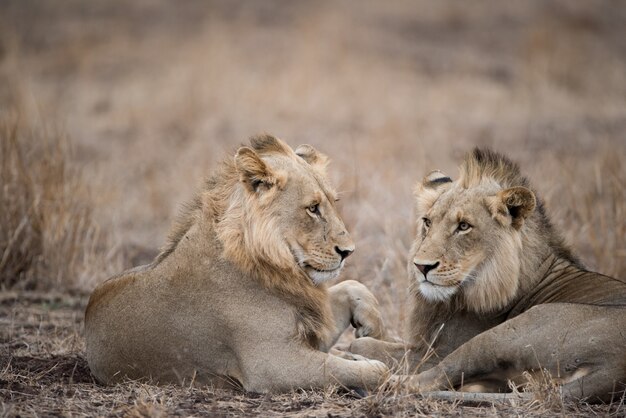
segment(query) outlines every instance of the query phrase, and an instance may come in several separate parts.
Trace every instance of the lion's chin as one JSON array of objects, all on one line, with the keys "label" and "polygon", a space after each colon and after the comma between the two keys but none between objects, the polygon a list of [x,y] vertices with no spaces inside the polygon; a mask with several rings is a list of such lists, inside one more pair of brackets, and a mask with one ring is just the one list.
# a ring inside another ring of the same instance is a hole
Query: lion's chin
[{"label": "lion's chin", "polygon": [[424,281],[419,284],[419,289],[423,296],[427,299],[434,302],[440,302],[449,300],[458,290],[458,286],[447,286],[439,285],[426,281]]},{"label": "lion's chin", "polygon": [[308,265],[305,265],[304,270],[316,286],[323,283],[334,279],[338,277],[343,266],[343,261],[341,264],[336,268],[332,270],[320,270],[312,267]]}]

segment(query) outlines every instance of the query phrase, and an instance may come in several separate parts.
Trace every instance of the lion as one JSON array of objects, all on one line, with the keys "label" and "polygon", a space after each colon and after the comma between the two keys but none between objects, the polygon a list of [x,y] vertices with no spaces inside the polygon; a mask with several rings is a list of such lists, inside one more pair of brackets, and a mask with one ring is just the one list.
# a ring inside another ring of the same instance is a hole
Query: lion
[{"label": "lion", "polygon": [[408,269],[413,306],[409,321],[409,343],[379,341],[372,338],[357,339],[350,345],[349,352],[385,361],[390,366],[403,359],[415,374],[407,379],[409,387],[423,391],[450,389],[487,392],[507,391],[509,381],[520,385],[529,380],[525,377],[548,372],[566,395],[593,400],[607,401],[623,394],[626,382],[626,281],[587,271],[566,245],[547,217],[543,204],[515,163],[504,156],[489,150],[476,149],[467,155],[460,169],[460,177],[456,182],[439,171],[431,172],[416,187],[417,235],[410,251]]},{"label": "lion", "polygon": [[250,145],[239,148],[234,158],[227,159],[180,214],[170,233],[168,243],[151,264],[129,270],[104,282],[91,295],[85,314],[86,357],[92,373],[100,382],[108,384],[130,379],[141,379],[158,384],[177,383],[235,387],[252,392],[282,392],[297,388],[315,388],[335,384],[350,388],[375,388],[385,376],[387,369],[382,363],[361,358],[329,354],[329,350],[348,325],[354,324],[358,336],[384,337],[385,332],[377,301],[364,285],[349,279],[327,289],[326,283],[337,277],[355,246],[336,208],[337,195],[326,179],[327,157],[306,144],[294,150],[276,137],[263,135],[251,139]]}]

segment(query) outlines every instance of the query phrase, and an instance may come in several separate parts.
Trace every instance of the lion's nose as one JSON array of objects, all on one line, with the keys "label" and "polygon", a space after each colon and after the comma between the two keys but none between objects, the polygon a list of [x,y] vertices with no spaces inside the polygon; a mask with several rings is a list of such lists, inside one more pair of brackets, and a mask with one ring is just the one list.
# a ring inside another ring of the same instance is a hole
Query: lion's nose
[{"label": "lion's nose", "polygon": [[335,250],[340,256],[342,260],[342,261],[352,254],[354,250],[354,248],[347,248],[343,249],[338,246],[335,246]]},{"label": "lion's nose", "polygon": [[416,267],[420,270],[425,277],[429,271],[436,269],[439,265],[441,263],[437,262],[433,264],[421,264],[415,263]]}]

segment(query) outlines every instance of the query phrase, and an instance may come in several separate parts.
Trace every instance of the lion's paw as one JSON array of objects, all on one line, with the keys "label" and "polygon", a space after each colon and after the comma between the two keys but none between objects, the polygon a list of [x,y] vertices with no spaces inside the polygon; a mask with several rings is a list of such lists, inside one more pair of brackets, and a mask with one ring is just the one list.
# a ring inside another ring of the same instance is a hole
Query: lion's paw
[{"label": "lion's paw", "polygon": [[383,320],[379,310],[379,305],[377,300],[367,287],[360,283],[355,281],[350,281],[350,285],[347,289],[350,301],[352,314],[350,322],[355,329],[355,334],[356,338],[367,337],[382,339],[386,334]]}]

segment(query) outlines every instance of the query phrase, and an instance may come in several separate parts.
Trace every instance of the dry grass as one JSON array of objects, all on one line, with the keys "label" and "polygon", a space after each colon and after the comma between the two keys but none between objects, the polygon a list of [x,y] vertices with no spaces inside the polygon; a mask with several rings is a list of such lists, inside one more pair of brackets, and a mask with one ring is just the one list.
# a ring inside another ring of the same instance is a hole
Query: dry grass
[{"label": "dry grass", "polygon": [[[342,193],[343,216],[358,245],[343,276],[365,282],[378,295],[386,321],[395,333],[402,336],[406,310],[406,258],[413,234],[411,190],[415,181],[434,168],[453,174],[463,153],[476,145],[490,146],[515,158],[543,197],[553,220],[589,268],[622,277],[626,274],[626,138],[626,7],[611,1],[498,2],[412,1],[377,2],[189,1],[175,8],[167,1],[108,2],[71,0],[30,2],[7,0],[0,5],[0,115],[1,125],[0,256],[7,255],[0,272],[4,289],[91,289],[108,274],[147,261],[161,245],[179,204],[191,195],[203,176],[248,137],[267,130],[295,145],[308,142],[332,156],[331,172]],[[34,415],[38,408],[51,414],[184,415],[193,413],[295,415],[308,408],[313,415],[377,415],[547,413],[552,402],[539,401],[527,406],[470,408],[449,402],[427,401],[391,390],[359,401],[326,391],[271,397],[128,384],[112,389],[91,384],[82,359],[81,312],[87,295],[81,292],[68,308],[62,294],[52,302],[22,303],[28,294],[19,292],[12,305],[5,303],[7,318],[18,318],[2,330],[3,361],[17,361],[1,376],[5,408]],[[48,359],[60,354],[63,364],[83,372],[82,382],[70,385],[55,368],[41,384],[32,379],[46,370],[31,370],[17,358]],[[572,414],[624,412],[618,401],[614,406],[593,410],[584,405],[562,405],[561,413]]]},{"label": "dry grass", "polygon": [[57,288],[73,289],[82,288],[96,277],[102,277],[104,270],[104,256],[106,241],[92,216],[92,202],[81,171],[70,162],[71,152],[67,138],[56,132],[15,118],[0,120],[0,217],[0,287],[4,289],[13,288],[29,290],[49,290]]}]

